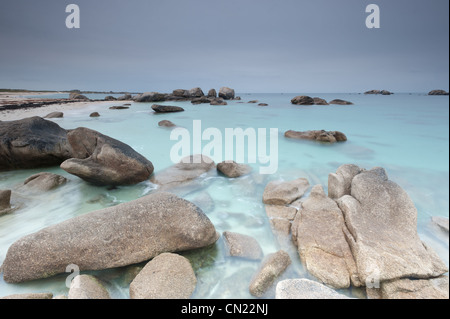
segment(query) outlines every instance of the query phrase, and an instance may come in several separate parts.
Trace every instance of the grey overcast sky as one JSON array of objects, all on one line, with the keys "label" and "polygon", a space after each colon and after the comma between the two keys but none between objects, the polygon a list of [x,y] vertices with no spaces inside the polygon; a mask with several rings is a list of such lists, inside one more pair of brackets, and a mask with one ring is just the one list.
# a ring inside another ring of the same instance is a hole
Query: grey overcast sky
[{"label": "grey overcast sky", "polygon": [[[397,92],[426,92],[432,89],[449,89],[449,0],[185,0],[2,0],[0,4],[0,88],[52,89],[56,90],[147,91],[169,92],[177,88],[201,87],[205,90],[227,86],[235,88],[237,92],[308,92],[312,93],[339,92],[361,92],[371,89],[385,89]],[[368,29],[365,24],[367,4],[376,3],[381,9],[381,29]],[[73,3],[80,7],[81,29],[66,29],[66,6]]]}]

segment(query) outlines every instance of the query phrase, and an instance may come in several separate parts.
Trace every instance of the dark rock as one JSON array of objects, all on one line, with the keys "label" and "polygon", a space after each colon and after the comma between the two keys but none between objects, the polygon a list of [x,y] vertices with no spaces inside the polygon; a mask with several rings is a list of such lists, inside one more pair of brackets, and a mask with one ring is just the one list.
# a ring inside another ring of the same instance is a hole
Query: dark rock
[{"label": "dark rock", "polygon": [[107,101],[116,101],[117,99],[115,97],[111,96],[106,96],[104,100]]},{"label": "dark rock", "polygon": [[449,92],[448,92],[444,90],[433,90],[429,92],[428,95],[449,95]]},{"label": "dark rock", "polygon": [[158,126],[169,127],[175,127],[176,125],[172,122],[168,120],[162,120],[164,121],[160,121],[158,124]]},{"label": "dark rock", "polygon": [[111,106],[113,107],[109,107],[109,109],[114,110],[120,110],[129,109],[129,107],[127,106]]},{"label": "dark rock", "polygon": [[177,89],[173,91],[172,95],[176,97],[185,97],[189,96],[189,91],[187,90],[181,89]]},{"label": "dark rock", "polygon": [[72,92],[71,94],[70,92],[69,99],[74,100],[87,100],[85,101],[90,100],[87,97],[77,92]]},{"label": "dark rock", "polygon": [[90,114],[90,117],[100,117],[100,114],[98,112],[94,112]]},{"label": "dark rock", "polygon": [[118,97],[117,100],[121,101],[125,101],[132,100],[132,95],[128,94],[125,94],[125,95]]},{"label": "dark rock", "polygon": [[165,101],[166,97],[166,95],[161,93],[155,92],[148,92],[141,95],[135,97],[135,101],[138,102],[158,102]]},{"label": "dark rock", "polygon": [[291,101],[292,104],[299,105],[314,105],[315,103],[314,99],[308,96],[296,96],[298,97],[294,97]]},{"label": "dark rock", "polygon": [[162,105],[158,105],[156,104],[152,106],[153,111],[154,111],[157,113],[164,113],[179,112],[183,112],[184,110],[183,108],[176,106]]},{"label": "dark rock", "polygon": [[71,158],[65,161],[61,164],[61,168],[68,172],[77,176],[90,183],[97,185],[115,186],[116,185],[133,185],[148,179],[153,172],[154,168],[151,162],[135,151],[129,146],[119,141],[95,131],[85,128],[78,128],[67,133],[67,138],[72,148]]},{"label": "dark rock", "polygon": [[202,90],[200,89],[202,88],[196,87],[198,88],[194,88],[190,90],[189,91],[189,96],[192,97],[200,97],[204,96],[204,94]]},{"label": "dark rock", "polygon": [[3,266],[3,279],[9,283],[17,283],[42,278],[46,278],[66,271],[67,265],[72,264],[78,265],[80,271],[110,269],[135,264],[152,259],[162,253],[183,251],[205,247],[212,245],[218,238],[215,228],[207,216],[197,207],[191,203],[172,194],[160,192],[145,196],[136,200],[75,217],[59,224],[50,226],[36,233],[23,237],[11,245],[7,253]]},{"label": "dark rock", "polygon": [[58,165],[65,160],[71,157],[71,148],[67,140],[67,132],[55,123],[38,117],[33,117],[15,121],[5,122],[0,122],[0,170],[11,169],[24,169]]},{"label": "dark rock", "polygon": [[259,103],[258,106],[268,106],[268,104],[266,103]]},{"label": "dark rock", "polygon": [[247,103],[254,104],[255,104],[259,102],[258,100],[252,100]]},{"label": "dark rock", "polygon": [[10,202],[11,198],[11,190],[0,190],[0,216],[6,213],[10,210],[11,206]]},{"label": "dark rock", "polygon": [[235,98],[235,93],[234,89],[233,89],[226,87],[221,87],[219,91],[219,97],[225,100],[231,100]]},{"label": "dark rock", "polygon": [[205,96],[200,97],[196,98],[195,98],[191,100],[191,103],[195,105],[200,104],[207,104],[211,103],[211,99]]},{"label": "dark rock", "polygon": [[314,105],[329,105],[329,103],[324,99],[316,97],[313,98],[314,102]]},{"label": "dark rock", "polygon": [[215,98],[217,97],[217,93],[215,89],[210,89],[208,93],[208,97]]}]

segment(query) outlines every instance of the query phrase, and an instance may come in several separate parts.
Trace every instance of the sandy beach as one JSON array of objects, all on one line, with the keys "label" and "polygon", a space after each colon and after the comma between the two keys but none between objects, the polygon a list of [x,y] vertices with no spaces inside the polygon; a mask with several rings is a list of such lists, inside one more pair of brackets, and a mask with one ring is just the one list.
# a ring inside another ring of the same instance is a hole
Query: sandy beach
[{"label": "sandy beach", "polygon": [[[12,110],[11,109],[5,110],[0,110],[0,121],[10,121],[17,120],[29,117],[38,116],[43,117],[52,112],[62,112],[72,110],[85,108],[93,103],[100,104],[111,104],[113,101],[78,101],[80,102],[63,103],[59,104],[55,104],[38,107],[28,108],[20,108]],[[48,92],[17,92],[12,93],[8,92],[0,92],[0,106],[7,103],[11,101],[18,102],[26,102],[27,100],[26,96],[47,95],[50,93]],[[32,99],[35,101],[38,99]]]}]

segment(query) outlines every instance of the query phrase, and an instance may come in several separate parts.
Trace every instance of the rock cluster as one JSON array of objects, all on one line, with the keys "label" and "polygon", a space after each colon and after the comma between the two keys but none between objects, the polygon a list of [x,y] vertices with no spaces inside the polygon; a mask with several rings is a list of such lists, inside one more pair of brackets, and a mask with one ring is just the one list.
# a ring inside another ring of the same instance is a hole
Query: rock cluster
[{"label": "rock cluster", "polygon": [[369,90],[371,91],[367,91],[363,94],[370,95],[392,95],[393,93],[389,91],[385,90]]},{"label": "rock cluster", "polygon": [[189,90],[181,89],[177,89],[170,93],[148,92],[140,94],[135,95],[132,99],[136,102],[152,102],[175,101],[190,101],[194,104],[199,104],[208,103],[212,105],[226,105],[226,102],[223,100],[229,100],[240,99],[235,96],[235,90],[227,87],[220,88],[219,93],[214,89],[210,89],[207,95],[205,95],[201,88],[197,87]]},{"label": "rock cluster", "polygon": [[369,298],[433,298],[445,296],[445,288],[448,296],[448,277],[443,276],[448,270],[444,263],[433,250],[420,240],[417,231],[417,211],[407,193],[395,183],[389,180],[385,170],[381,168],[365,170],[355,165],[342,165],[336,172],[329,175],[327,197],[321,185],[315,186],[307,200],[303,201],[292,225],[292,239],[297,246],[300,257],[307,270],[322,283],[335,288],[345,288],[351,286],[366,287]]},{"label": "rock cluster", "polygon": [[433,90],[429,92],[428,95],[446,95],[448,96],[449,94],[450,93],[444,90]]},{"label": "rock cluster", "polygon": [[307,96],[295,96],[291,101],[292,104],[297,105],[307,105],[305,106],[312,105],[328,105],[332,104],[343,105],[353,105],[353,103],[348,101],[346,101],[339,99],[335,99],[329,102],[321,98],[317,97],[311,98],[313,97]]}]

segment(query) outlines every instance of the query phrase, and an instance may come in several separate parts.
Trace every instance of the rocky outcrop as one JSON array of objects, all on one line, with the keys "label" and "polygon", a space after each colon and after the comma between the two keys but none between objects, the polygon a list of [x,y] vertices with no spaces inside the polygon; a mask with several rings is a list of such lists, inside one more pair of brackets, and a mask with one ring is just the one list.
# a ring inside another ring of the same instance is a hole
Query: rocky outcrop
[{"label": "rocky outcrop", "polygon": [[428,95],[432,95],[430,96],[437,95],[449,95],[449,92],[448,92],[444,90],[433,90],[429,92]]},{"label": "rocky outcrop", "polygon": [[194,88],[190,89],[188,93],[190,97],[200,97],[204,96],[204,94],[201,88],[199,87]]},{"label": "rocky outcrop", "polygon": [[263,258],[263,252],[258,242],[252,237],[242,234],[227,231],[222,234],[227,251],[227,254],[230,256],[243,258],[253,260],[259,260]]},{"label": "rocky outcrop", "polygon": [[67,138],[71,146],[72,150],[71,158],[65,161],[61,164],[61,168],[71,174],[75,175],[92,184],[112,186],[119,185],[132,185],[149,179],[154,169],[152,163],[131,148],[130,146],[96,131],[85,128],[78,128],[67,133]]},{"label": "rocky outcrop", "polygon": [[279,276],[283,274],[287,268],[291,263],[290,257],[288,253],[282,250],[278,251],[278,252],[268,255],[263,262],[260,268],[254,276],[250,284],[249,290],[252,295],[256,297],[263,297],[265,293],[269,290]]},{"label": "rocky outcrop", "polygon": [[98,112],[94,112],[90,114],[90,117],[100,117],[100,114]]},{"label": "rocky outcrop", "polygon": [[335,104],[333,105],[353,105],[353,103],[351,102],[339,99],[335,99],[331,101],[328,103],[331,105]]},{"label": "rocky outcrop", "polygon": [[174,89],[172,95],[178,97],[185,97],[189,96],[189,92],[188,90],[180,89],[176,89],[175,91]]},{"label": "rocky outcrop", "polygon": [[115,97],[111,96],[107,96],[103,99],[106,101],[116,101],[117,99]]},{"label": "rocky outcrop", "polygon": [[371,90],[366,92],[363,94],[370,95],[392,95],[393,93],[389,91],[385,90]]},{"label": "rocky outcrop", "polygon": [[43,118],[63,118],[64,114],[63,112],[52,112],[48,114]]},{"label": "rocky outcrop", "polygon": [[35,174],[31,176],[25,180],[23,188],[33,191],[42,192],[46,192],[54,189],[60,186],[65,184],[68,180],[64,177],[56,174],[45,172],[40,172],[42,173]]},{"label": "rocky outcrop", "polygon": [[78,275],[73,279],[71,283],[70,288],[68,295],[68,299],[111,299],[111,298],[108,292],[101,282],[95,277],[90,275]]},{"label": "rocky outcrop", "polygon": [[221,88],[220,88],[218,96],[223,99],[226,100],[231,100],[235,98],[235,93],[234,89],[232,89],[227,87],[223,87]]},{"label": "rocky outcrop", "polygon": [[309,187],[309,183],[307,179],[303,178],[301,178],[291,181],[273,181],[268,183],[264,191],[263,196],[263,203],[269,205],[287,205],[302,197]]},{"label": "rocky outcrop", "polygon": [[245,175],[249,174],[252,170],[250,166],[243,164],[239,164],[233,161],[224,161],[218,164],[217,165],[217,170],[220,172],[224,175],[230,178],[236,178]]},{"label": "rocky outcrop", "polygon": [[297,208],[293,207],[277,205],[266,205],[265,207],[266,213],[270,221],[271,226],[273,231],[274,231],[275,235],[282,235],[286,236],[290,234],[292,220],[293,222],[295,218],[297,213]]},{"label": "rocky outcrop", "polygon": [[314,186],[308,199],[302,204],[302,208],[298,214],[293,226],[293,239],[297,246],[300,257],[306,269],[315,277],[325,284],[338,289],[349,288],[352,283],[355,287],[361,285],[358,278],[358,273],[352,253],[344,235],[343,230],[345,223],[342,213],[335,201],[326,196],[321,185]]},{"label": "rocky outcrop", "polygon": [[127,101],[132,100],[132,95],[128,94],[124,94],[124,95],[117,98],[117,100],[122,101]]},{"label": "rocky outcrop", "polygon": [[212,159],[203,155],[192,155],[194,156],[189,156],[181,160],[180,163],[174,165],[152,176],[151,181],[160,186],[160,190],[169,191],[185,186],[188,187],[192,182],[203,174],[212,171],[216,166]]},{"label": "rocky outcrop", "polygon": [[24,169],[58,165],[65,160],[71,157],[71,148],[67,141],[67,132],[55,123],[38,117],[32,117],[16,121],[4,122],[0,122],[0,170],[11,169]]},{"label": "rocky outcrop", "polygon": [[176,106],[162,105],[158,105],[156,104],[151,106],[154,112],[159,113],[166,113],[179,112],[183,112],[184,110],[183,108]]},{"label": "rocky outcrop", "polygon": [[367,171],[363,171],[354,177],[351,184],[351,195],[345,195],[336,201],[343,213],[348,230],[345,234],[357,266],[360,279],[363,283],[372,282],[374,278],[380,282],[390,281],[406,277],[420,279],[425,279],[437,277],[447,272],[447,268],[434,251],[421,241],[417,232],[417,211],[412,201],[403,189],[395,183],[389,180],[386,171],[380,167]]},{"label": "rocky outcrop", "polygon": [[212,98],[206,97],[207,96],[203,96],[201,97],[197,97],[192,99],[191,102],[193,105],[204,104],[208,104],[212,102]]},{"label": "rocky outcrop", "polygon": [[205,214],[197,207],[191,203],[174,195],[160,192],[132,201],[86,214],[46,228],[36,233],[23,237],[11,245],[7,253],[3,266],[3,279],[10,284],[48,277],[65,272],[67,265],[72,264],[78,265],[81,271],[115,268],[138,263],[151,259],[164,252],[174,252],[200,248],[213,244],[218,237],[214,226]]},{"label": "rocky outcrop", "polygon": [[425,280],[412,280],[408,278],[382,283],[380,289],[367,289],[367,294],[370,299],[444,299],[449,300],[449,276],[441,276],[441,277]]},{"label": "rocky outcrop", "polygon": [[291,101],[292,104],[297,105],[313,105],[315,104],[314,99],[308,96],[295,96]]},{"label": "rocky outcrop", "polygon": [[163,253],[152,260],[143,268],[132,282],[130,286],[130,299],[189,299],[196,288],[197,280],[189,260],[179,255],[171,253]]},{"label": "rocky outcrop", "polygon": [[326,286],[317,282],[306,279],[288,279],[290,280],[285,280],[278,283],[276,289],[276,299],[328,299],[350,299],[349,297],[345,296]]},{"label": "rocky outcrop", "polygon": [[176,125],[172,122],[168,120],[163,120],[164,121],[160,121],[158,124],[158,126],[167,127],[175,127]]},{"label": "rocky outcrop", "polygon": [[315,131],[296,131],[290,130],[285,133],[285,137],[289,138],[298,139],[310,140],[315,141],[327,143],[333,143],[347,141],[347,137],[344,133],[337,131],[313,130]]}]

